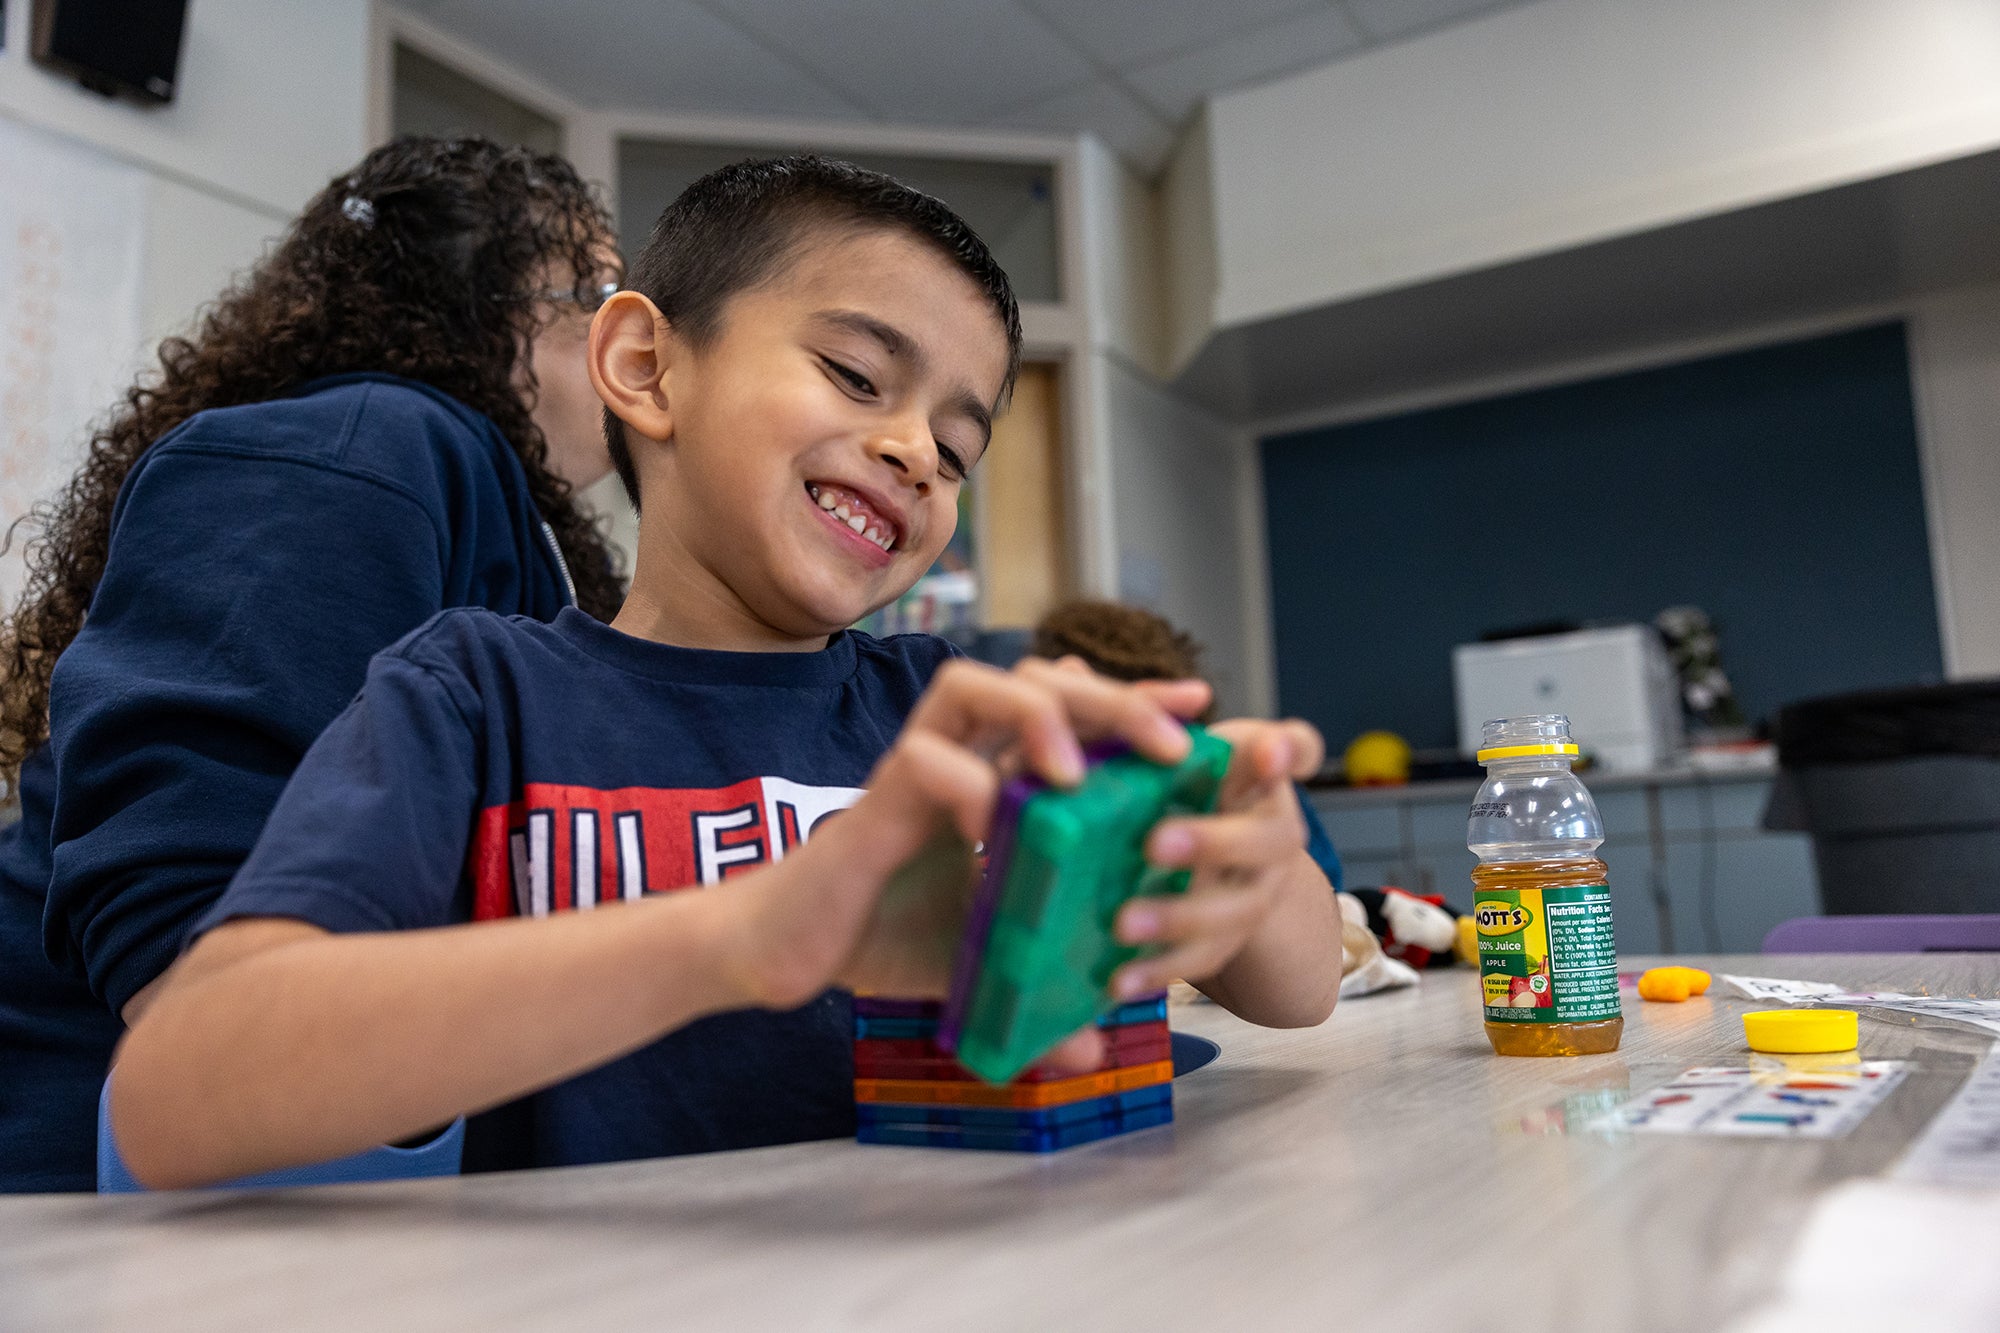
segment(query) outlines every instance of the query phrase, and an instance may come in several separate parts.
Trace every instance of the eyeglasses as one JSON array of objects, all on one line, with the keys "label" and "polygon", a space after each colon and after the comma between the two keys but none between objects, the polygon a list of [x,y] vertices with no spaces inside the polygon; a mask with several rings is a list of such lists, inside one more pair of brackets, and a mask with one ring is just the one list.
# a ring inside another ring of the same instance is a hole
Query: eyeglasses
[{"label": "eyeglasses", "polygon": [[587,311],[594,311],[620,289],[621,283],[617,281],[607,281],[591,289],[580,285],[576,288],[560,289],[550,289],[528,293],[526,299],[575,305]]}]

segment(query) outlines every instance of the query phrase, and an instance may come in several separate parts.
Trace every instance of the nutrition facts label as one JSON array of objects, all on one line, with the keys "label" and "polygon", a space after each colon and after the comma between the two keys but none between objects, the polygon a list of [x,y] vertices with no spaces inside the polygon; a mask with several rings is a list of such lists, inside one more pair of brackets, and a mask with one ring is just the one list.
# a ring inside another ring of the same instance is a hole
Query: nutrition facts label
[{"label": "nutrition facts label", "polygon": [[1616,1016],[1620,1011],[1610,898],[1606,886],[1593,886],[1585,888],[1550,890],[1544,894],[1550,961],[1558,996],[1556,1018],[1563,1020],[1589,1020]]},{"label": "nutrition facts label", "polygon": [[1615,974],[1616,966],[1611,904],[1604,889],[1580,891],[1593,896],[1574,902],[1549,901],[1546,906],[1550,947],[1558,975],[1607,970]]}]

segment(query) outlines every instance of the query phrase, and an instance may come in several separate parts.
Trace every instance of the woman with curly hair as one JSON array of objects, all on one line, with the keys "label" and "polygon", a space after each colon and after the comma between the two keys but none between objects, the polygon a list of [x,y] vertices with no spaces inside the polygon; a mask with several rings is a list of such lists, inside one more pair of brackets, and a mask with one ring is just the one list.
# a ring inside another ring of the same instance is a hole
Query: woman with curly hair
[{"label": "woman with curly hair", "polygon": [[572,494],[611,471],[583,355],[590,315],[617,274],[609,215],[563,160],[476,140],[404,139],[378,150],[319,194],[260,263],[208,308],[191,334],[162,343],[158,363],[92,438],[86,461],[58,497],[32,512],[26,591],[0,631],[0,778],[21,809],[0,844],[0,1190],[92,1189],[97,1096],[115,1043],[199,917],[231,880],[304,750],[360,686],[369,657],[446,607],[471,605],[548,620],[569,603],[608,620],[622,595],[607,546]]}]

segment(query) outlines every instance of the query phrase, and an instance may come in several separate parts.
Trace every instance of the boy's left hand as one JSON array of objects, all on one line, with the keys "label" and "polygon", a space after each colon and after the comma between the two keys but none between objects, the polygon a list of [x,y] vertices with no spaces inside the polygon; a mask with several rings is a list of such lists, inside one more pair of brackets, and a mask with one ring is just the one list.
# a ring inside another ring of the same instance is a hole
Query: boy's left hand
[{"label": "boy's left hand", "polygon": [[[1292,784],[1319,771],[1325,744],[1316,729],[1304,721],[1233,720],[1209,728],[1232,744],[1235,753],[1214,815],[1163,820],[1148,837],[1148,859],[1158,866],[1190,868],[1194,873],[1186,894],[1136,898],[1120,912],[1117,934],[1127,944],[1155,946],[1159,951],[1124,966],[1113,979],[1114,993],[1126,998],[1164,989],[1172,979],[1185,979],[1203,987],[1233,961],[1295,890],[1310,892],[1316,900],[1299,906],[1313,920],[1333,912],[1330,887],[1304,854],[1306,832]],[[1337,988],[1338,948],[1330,953]]]}]

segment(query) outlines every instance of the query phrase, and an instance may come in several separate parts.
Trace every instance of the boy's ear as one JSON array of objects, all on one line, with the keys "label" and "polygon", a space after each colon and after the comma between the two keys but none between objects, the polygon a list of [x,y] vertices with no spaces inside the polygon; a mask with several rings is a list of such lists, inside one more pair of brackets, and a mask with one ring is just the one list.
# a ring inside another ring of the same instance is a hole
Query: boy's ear
[{"label": "boy's ear", "polygon": [[593,318],[588,343],[587,364],[593,387],[606,406],[625,424],[646,438],[664,441],[672,436],[672,417],[664,380],[671,356],[672,336],[667,322],[650,299],[635,291],[618,291],[608,298]]}]

